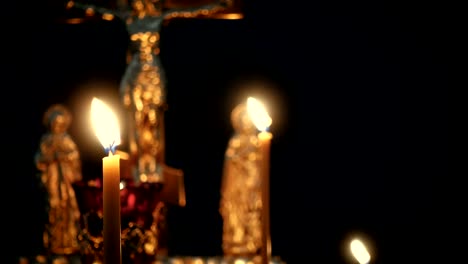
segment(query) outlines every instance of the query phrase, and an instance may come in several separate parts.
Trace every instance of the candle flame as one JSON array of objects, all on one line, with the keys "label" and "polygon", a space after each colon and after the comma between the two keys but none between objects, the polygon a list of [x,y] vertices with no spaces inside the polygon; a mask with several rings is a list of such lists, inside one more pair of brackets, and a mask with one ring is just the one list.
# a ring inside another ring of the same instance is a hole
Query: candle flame
[{"label": "candle flame", "polygon": [[103,102],[97,98],[93,98],[91,105],[91,117],[92,125],[96,135],[100,142],[102,144],[106,151],[111,151],[113,155],[115,151],[115,147],[121,143],[119,124],[117,117],[107,105]]},{"label": "candle flame", "polygon": [[367,250],[364,244],[358,239],[354,239],[350,244],[350,248],[353,255],[360,264],[365,264],[369,263],[370,259],[370,255]]},{"label": "candle flame", "polygon": [[261,131],[265,131],[268,129],[272,122],[272,120],[263,104],[258,100],[250,96],[247,100],[247,110],[250,117],[252,121],[257,128],[257,129]]}]

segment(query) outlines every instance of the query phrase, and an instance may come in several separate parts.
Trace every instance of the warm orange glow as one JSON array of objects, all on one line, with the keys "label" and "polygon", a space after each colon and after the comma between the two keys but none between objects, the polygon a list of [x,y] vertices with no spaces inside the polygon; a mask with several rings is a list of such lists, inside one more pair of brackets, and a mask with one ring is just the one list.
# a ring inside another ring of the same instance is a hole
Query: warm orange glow
[{"label": "warm orange glow", "polygon": [[258,100],[250,96],[247,100],[247,110],[249,115],[257,129],[261,131],[265,131],[268,129],[272,122],[272,120],[263,104]]},{"label": "warm orange glow", "polygon": [[102,15],[102,19],[105,20],[110,21],[114,19],[114,15],[109,13],[105,13]]},{"label": "warm orange glow", "polygon": [[217,14],[213,15],[214,18],[221,19],[234,20],[243,19],[243,14],[241,13],[224,13],[226,14],[220,13],[222,14]]},{"label": "warm orange glow", "polygon": [[97,98],[93,98],[91,105],[91,119],[93,128],[96,135],[102,145],[105,149],[114,147],[120,144],[121,142],[119,124],[117,117],[107,105]]},{"label": "warm orange glow", "polygon": [[72,8],[74,6],[74,2],[73,1],[69,1],[68,3],[67,1],[66,8],[68,9]]},{"label": "warm orange glow", "polygon": [[84,22],[85,20],[82,18],[68,18],[70,19],[66,19],[65,22],[69,24],[79,24]]},{"label": "warm orange glow", "polygon": [[355,239],[351,241],[350,245],[350,249],[353,255],[360,264],[365,264],[369,263],[371,257],[366,248],[364,244],[359,239]]},{"label": "warm orange glow", "polygon": [[236,259],[234,262],[234,264],[245,264],[248,262],[246,260],[242,259]]},{"label": "warm orange glow", "polygon": [[129,160],[130,158],[130,156],[128,152],[125,152],[120,150],[116,150],[116,153],[114,154],[121,156],[119,157],[123,160]]},{"label": "warm orange glow", "polygon": [[92,16],[96,13],[95,12],[92,8],[88,8],[85,10],[85,14],[88,16]]}]

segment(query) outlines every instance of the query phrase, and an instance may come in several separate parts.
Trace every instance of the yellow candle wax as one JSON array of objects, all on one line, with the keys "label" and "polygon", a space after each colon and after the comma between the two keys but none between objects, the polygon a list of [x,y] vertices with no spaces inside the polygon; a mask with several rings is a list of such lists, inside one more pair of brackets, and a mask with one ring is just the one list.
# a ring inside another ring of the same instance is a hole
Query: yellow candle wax
[{"label": "yellow candle wax", "polygon": [[108,106],[98,99],[94,98],[91,105],[91,121],[97,137],[103,146],[105,150],[109,153],[108,156],[103,158],[103,236],[104,258],[104,264],[121,264],[122,260],[121,243],[121,230],[120,207],[120,155],[114,155],[116,146],[120,144],[120,132],[118,119]]},{"label": "yellow candle wax", "polygon": [[265,131],[261,131],[258,136],[260,149],[261,158],[260,171],[261,175],[262,195],[262,243],[263,247],[262,254],[262,264],[268,264],[271,257],[271,248],[270,225],[270,150],[272,135],[271,133]]},{"label": "yellow candle wax", "polygon": [[109,156],[103,158],[103,228],[104,264],[121,264],[121,230],[120,207],[120,156],[109,154]]}]

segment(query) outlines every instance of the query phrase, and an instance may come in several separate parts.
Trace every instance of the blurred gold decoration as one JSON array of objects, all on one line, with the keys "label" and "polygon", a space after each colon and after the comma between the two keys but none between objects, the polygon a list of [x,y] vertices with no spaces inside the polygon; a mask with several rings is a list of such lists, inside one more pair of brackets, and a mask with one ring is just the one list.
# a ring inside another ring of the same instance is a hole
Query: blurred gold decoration
[{"label": "blurred gold decoration", "polygon": [[246,104],[242,103],[235,107],[231,114],[231,120],[234,130],[234,134],[230,139],[225,154],[225,158],[221,190],[220,213],[223,219],[222,248],[225,256],[252,256],[259,255],[262,247],[262,185],[260,172],[260,153],[259,144],[257,136],[257,130],[247,112]]},{"label": "blurred gold decoration", "polygon": [[[242,0],[233,0],[229,6],[223,10],[202,18],[226,19],[240,19],[244,18],[243,8],[243,4]],[[164,0],[164,6],[168,8],[180,8],[194,6],[200,6],[216,2],[212,0]]]},{"label": "blurred gold decoration", "polygon": [[160,195],[161,200],[169,204],[181,206],[186,206],[186,200],[184,179],[184,175],[182,170],[174,168],[164,165],[163,171],[164,175],[164,186],[161,190]]},{"label": "blurred gold decoration", "polygon": [[40,139],[39,147],[34,158],[37,169],[40,171],[40,179],[46,191],[48,200],[47,209],[48,219],[44,233],[44,245],[48,254],[63,255],[70,255],[79,252],[79,246],[77,238],[80,228],[80,213],[73,186],[74,183],[82,180],[80,153],[74,141],[67,131],[71,123],[72,117],[68,109],[64,105],[57,104],[49,107],[44,116],[43,121],[48,130]]},{"label": "blurred gold decoration", "polygon": [[[145,15],[153,15],[158,12],[161,16],[174,12],[181,12],[171,17],[167,16],[163,18],[166,22],[170,18],[191,18],[195,17],[200,18],[236,20],[244,18],[243,5],[243,0],[224,0],[224,2],[219,0],[85,0],[81,1],[70,1],[65,4],[65,8],[69,11],[62,15],[60,21],[71,24],[76,24],[85,22],[86,20],[98,18],[98,19],[111,20],[115,18],[123,18],[116,15],[117,11],[122,17],[132,7],[139,8],[148,5],[148,4],[155,7]],[[84,14],[77,9],[73,9],[73,6],[88,5],[93,7],[84,10]],[[98,6],[103,12],[97,15],[95,10]],[[222,8],[211,9],[218,6],[221,2]]]},{"label": "blurred gold decoration", "polygon": [[[78,9],[84,11],[85,16],[99,16],[103,19],[111,19],[116,18],[124,22],[130,37],[129,58],[128,63],[120,84],[120,92],[122,103],[128,111],[125,124],[127,124],[129,157],[133,185],[157,185],[162,184],[162,189],[149,198],[152,205],[159,199],[164,202],[175,203],[181,206],[185,206],[185,194],[182,171],[165,165],[165,143],[164,114],[167,108],[166,98],[167,94],[165,72],[160,60],[160,33],[163,23],[175,18],[184,18],[207,17],[223,11],[232,6],[232,0],[223,0],[193,4],[171,2],[169,7],[164,1],[134,0],[132,1],[118,1],[115,8],[107,8],[75,2],[69,2],[66,7],[70,10]],[[166,244],[159,240],[154,251],[165,250],[158,247]],[[148,206],[147,213],[152,211],[155,206]],[[166,225],[162,223],[157,223],[156,228]],[[158,230],[157,235],[164,234],[163,230]],[[160,217],[158,221],[165,221],[165,217]]]},{"label": "blurred gold decoration", "polygon": [[208,16],[223,11],[232,5],[232,0],[222,0],[202,5],[166,8],[163,1],[133,0],[129,4],[125,1],[117,2],[117,9],[108,9],[92,5],[70,2],[66,5],[70,10],[74,7],[84,10],[86,14],[93,15],[98,14],[105,17],[116,17],[125,22],[131,40],[128,65],[121,81],[120,90],[122,101],[128,112],[127,124],[129,133],[128,143],[130,156],[135,163],[135,181],[140,182],[157,182],[164,181],[162,169],[165,161],[164,113],[167,108],[166,99],[166,79],[159,55],[160,32],[164,21],[176,18],[186,18]]},{"label": "blurred gold decoration", "polygon": [[94,211],[89,211],[83,215],[83,227],[81,231],[78,236],[78,240],[80,244],[83,264],[91,263],[96,264],[102,264],[103,254],[103,244],[102,227],[103,229],[102,215],[100,212]]}]

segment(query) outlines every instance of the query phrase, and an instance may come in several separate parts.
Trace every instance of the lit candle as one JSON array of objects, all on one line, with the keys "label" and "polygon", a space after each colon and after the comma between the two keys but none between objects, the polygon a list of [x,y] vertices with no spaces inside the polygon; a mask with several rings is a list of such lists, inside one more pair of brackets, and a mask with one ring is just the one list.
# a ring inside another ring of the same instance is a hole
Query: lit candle
[{"label": "lit candle", "polygon": [[350,249],[353,255],[357,261],[361,264],[368,264],[370,261],[370,255],[366,247],[363,243],[363,242],[358,239],[355,239],[351,241],[350,245]]},{"label": "lit candle", "polygon": [[258,135],[261,159],[260,169],[262,192],[262,255],[261,259],[263,264],[268,264],[271,257],[270,219],[270,178],[270,149],[272,134],[267,131],[272,122],[271,118],[262,103],[254,98],[250,97],[247,100],[247,110],[252,121],[260,132]]},{"label": "lit candle", "polygon": [[103,102],[96,98],[94,98],[91,105],[91,119],[94,130],[99,140],[108,154],[108,156],[103,158],[103,230],[104,264],[120,264],[122,259],[121,256],[121,230],[120,207],[120,155],[114,155],[116,146],[120,144],[120,134],[119,123],[114,113]]}]

